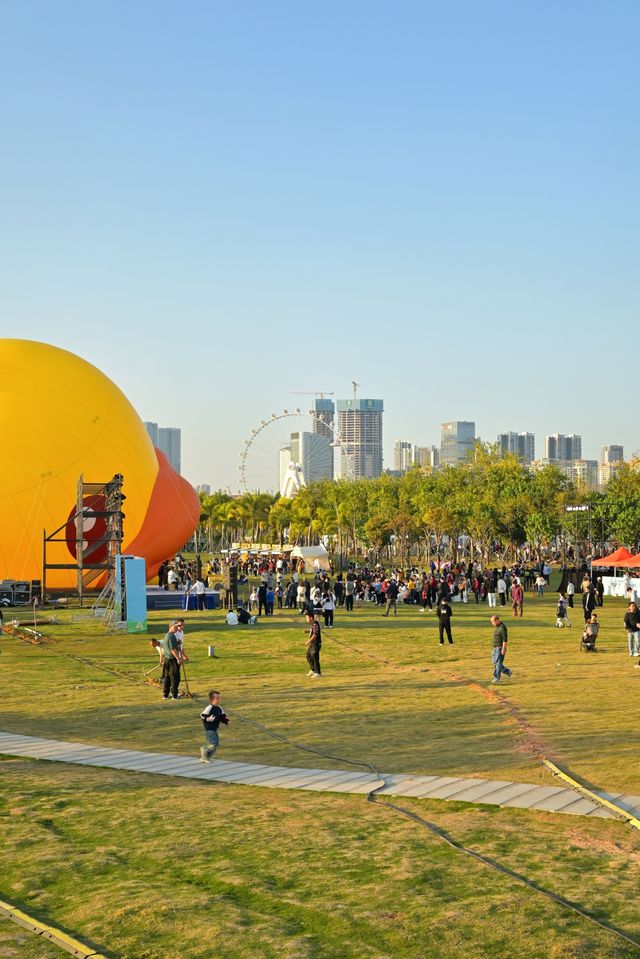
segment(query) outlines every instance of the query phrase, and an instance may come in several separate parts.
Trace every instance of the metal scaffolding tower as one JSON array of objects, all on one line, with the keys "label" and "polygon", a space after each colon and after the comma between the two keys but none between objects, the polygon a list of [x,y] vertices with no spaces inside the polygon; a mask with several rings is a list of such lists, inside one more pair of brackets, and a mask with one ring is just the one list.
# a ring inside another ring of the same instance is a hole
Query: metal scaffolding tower
[{"label": "metal scaffolding tower", "polygon": [[[122,492],[123,476],[117,473],[110,482],[104,483],[86,483],[82,475],[78,479],[76,506],[66,521],[50,534],[43,530],[43,560],[42,593],[45,602],[47,570],[75,570],[77,575],[77,593],[82,606],[85,590],[107,573],[106,591],[110,584],[115,584],[116,565],[123,537],[123,519],[122,504],[125,498]],[[65,543],[76,562],[67,563],[47,562],[47,549],[49,545]]]}]

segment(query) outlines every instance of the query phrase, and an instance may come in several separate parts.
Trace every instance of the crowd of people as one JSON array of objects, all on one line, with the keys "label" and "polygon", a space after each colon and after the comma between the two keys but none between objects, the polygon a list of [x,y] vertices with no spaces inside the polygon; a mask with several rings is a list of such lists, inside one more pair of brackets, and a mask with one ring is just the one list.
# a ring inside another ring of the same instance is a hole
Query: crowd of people
[{"label": "crowd of people", "polygon": [[[502,610],[491,615],[493,684],[511,678],[512,670],[505,665],[508,642],[508,629],[503,617],[509,605],[515,619],[523,616],[526,595],[530,592],[533,600],[543,597],[549,587],[551,570],[546,563],[537,567],[514,565],[483,569],[478,563],[432,563],[428,569],[386,570],[378,564],[374,567],[351,565],[346,572],[317,570],[312,574],[304,573],[295,565],[281,559],[256,561],[242,569],[242,578],[254,573],[259,581],[251,588],[247,601],[226,613],[229,625],[256,624],[260,616],[272,617],[275,609],[296,609],[306,617],[306,658],[311,679],[321,679],[322,620],[325,628],[333,629],[336,608],[349,615],[356,607],[371,604],[380,608],[383,616],[397,615],[400,606],[414,606],[424,613],[433,611],[437,617],[439,645],[454,644],[452,624],[455,604],[486,604],[490,609]],[[580,574],[564,575],[557,603],[555,625],[559,628],[570,628],[569,611],[575,607],[576,592],[580,597],[584,620],[580,646],[587,652],[595,652],[600,625],[596,611],[605,602],[601,577],[592,578],[586,568]],[[181,672],[188,659],[184,647],[184,618],[171,622],[164,639],[150,642],[159,651],[164,699],[179,699]],[[205,732],[205,744],[201,750],[201,762],[210,762],[219,744],[218,728],[229,720],[221,706],[219,690],[211,690],[208,705],[201,714]],[[636,668],[640,667],[640,609],[635,596],[630,601],[624,619],[630,657],[639,658]],[[166,576],[173,572],[179,577],[180,587],[187,592],[204,593],[204,579],[191,564],[181,563],[177,556],[175,561],[167,565]],[[220,568],[216,561],[210,561],[206,578],[219,577]]]}]

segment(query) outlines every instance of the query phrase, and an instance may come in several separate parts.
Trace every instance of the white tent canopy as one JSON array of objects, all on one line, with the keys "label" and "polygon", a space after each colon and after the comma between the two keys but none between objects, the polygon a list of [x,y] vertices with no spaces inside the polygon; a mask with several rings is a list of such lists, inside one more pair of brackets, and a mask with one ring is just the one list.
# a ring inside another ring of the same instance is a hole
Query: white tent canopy
[{"label": "white tent canopy", "polygon": [[291,551],[291,559],[302,559],[305,565],[305,570],[330,570],[329,554],[323,545],[302,547],[297,546]]}]

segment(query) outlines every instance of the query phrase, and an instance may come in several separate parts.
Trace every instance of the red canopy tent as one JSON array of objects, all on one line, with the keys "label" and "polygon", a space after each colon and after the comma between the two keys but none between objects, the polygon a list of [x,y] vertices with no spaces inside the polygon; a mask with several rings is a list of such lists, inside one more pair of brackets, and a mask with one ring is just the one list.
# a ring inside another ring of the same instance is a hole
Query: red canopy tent
[{"label": "red canopy tent", "polygon": [[632,568],[636,568],[640,567],[640,553],[632,555],[629,559],[625,565]]},{"label": "red canopy tent", "polygon": [[592,566],[601,566],[605,567],[614,566],[621,566],[640,565],[640,563],[631,563],[630,560],[637,560],[638,556],[634,556],[624,547],[620,547],[610,555],[592,560]]}]

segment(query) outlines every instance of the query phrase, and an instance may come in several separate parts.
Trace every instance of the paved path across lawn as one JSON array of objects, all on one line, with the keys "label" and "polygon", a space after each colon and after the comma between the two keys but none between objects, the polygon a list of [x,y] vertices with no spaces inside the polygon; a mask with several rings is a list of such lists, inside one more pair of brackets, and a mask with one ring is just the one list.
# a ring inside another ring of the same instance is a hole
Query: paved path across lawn
[{"label": "paved path across lawn", "polygon": [[[209,764],[202,764],[198,758],[181,755],[145,752],[46,739],[0,732],[0,754],[73,764],[126,770],[207,781],[267,787],[365,795],[384,781],[384,787],[376,794],[383,796],[412,797],[489,804],[503,807],[538,810],[566,814],[613,818],[614,814],[569,788],[473,778],[402,774],[384,774],[378,779],[368,771],[354,771],[282,767],[243,763],[217,759]],[[613,794],[601,792],[600,796],[613,802],[634,816],[640,817],[640,796]]]}]

